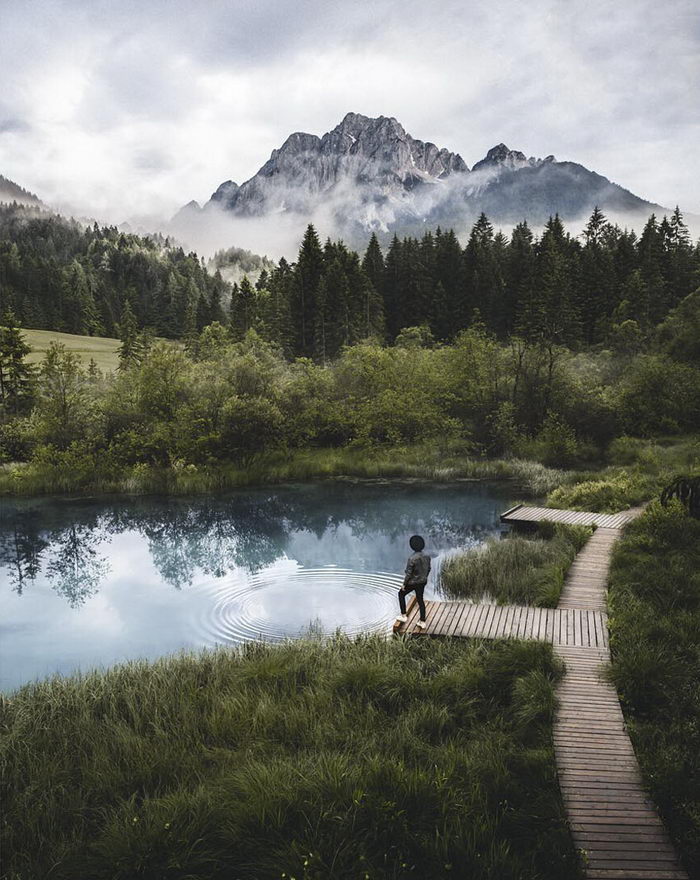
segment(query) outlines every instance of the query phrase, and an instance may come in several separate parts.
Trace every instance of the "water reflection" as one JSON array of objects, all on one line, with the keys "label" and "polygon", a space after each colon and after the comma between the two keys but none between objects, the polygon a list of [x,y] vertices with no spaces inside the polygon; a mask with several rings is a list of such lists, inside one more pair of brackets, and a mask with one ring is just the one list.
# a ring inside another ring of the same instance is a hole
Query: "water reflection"
[{"label": "water reflection", "polygon": [[340,627],[349,632],[385,628],[395,610],[395,595],[407,554],[407,535],[423,532],[439,569],[440,558],[455,548],[472,544],[497,528],[499,511],[506,505],[503,496],[486,486],[444,487],[328,483],[241,492],[214,498],[61,499],[2,501],[0,511],[0,609],[1,613],[0,676],[4,688],[53,671],[65,672],[136,656],[152,657],[180,648],[239,641],[260,636],[275,638],[297,635],[313,621],[325,632]]}]

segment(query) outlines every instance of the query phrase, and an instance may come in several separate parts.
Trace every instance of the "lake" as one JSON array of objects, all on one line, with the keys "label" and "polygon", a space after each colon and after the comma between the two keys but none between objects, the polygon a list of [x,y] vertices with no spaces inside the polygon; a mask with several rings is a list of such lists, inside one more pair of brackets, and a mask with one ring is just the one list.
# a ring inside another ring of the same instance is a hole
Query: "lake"
[{"label": "lake", "polygon": [[510,503],[502,488],[477,482],[454,485],[328,482],[239,491],[212,497],[145,497],[0,499],[0,689],[8,691],[37,678],[106,666],[133,658],[154,658],[184,649],[236,644],[256,638],[275,640],[316,632],[386,632],[398,611],[396,595],[409,552],[408,539],[412,533],[422,533],[434,562],[426,597],[439,594],[439,562],[456,549],[472,547],[499,531],[499,515]]}]

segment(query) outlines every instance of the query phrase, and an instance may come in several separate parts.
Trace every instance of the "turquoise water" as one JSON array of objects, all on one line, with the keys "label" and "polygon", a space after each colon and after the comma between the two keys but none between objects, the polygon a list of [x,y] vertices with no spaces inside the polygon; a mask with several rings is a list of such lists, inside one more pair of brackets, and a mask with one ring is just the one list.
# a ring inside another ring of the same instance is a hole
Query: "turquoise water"
[{"label": "turquoise water", "polygon": [[472,483],[450,486],[418,484],[327,482],[234,492],[223,496],[190,498],[0,499],[0,688],[6,691],[37,678],[106,666],[132,658],[152,658],[183,649],[193,649],[260,638],[274,640],[308,633],[386,631],[397,612],[396,594],[409,553],[408,538],[415,532],[423,534],[434,563],[426,596],[435,595],[441,560],[454,549],[474,546],[499,529],[499,515],[509,500],[493,486]]}]

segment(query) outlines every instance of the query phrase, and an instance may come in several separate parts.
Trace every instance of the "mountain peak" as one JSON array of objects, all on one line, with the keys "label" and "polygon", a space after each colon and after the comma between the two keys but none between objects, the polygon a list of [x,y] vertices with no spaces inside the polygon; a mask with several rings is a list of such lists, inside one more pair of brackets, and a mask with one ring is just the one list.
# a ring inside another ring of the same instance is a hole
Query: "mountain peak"
[{"label": "mountain peak", "polygon": [[[461,226],[484,211],[494,222],[518,222],[525,215],[535,225],[556,212],[563,217],[578,217],[598,204],[606,210],[636,212],[646,210],[649,204],[582,166],[556,161],[552,155],[544,159],[529,157],[501,142],[492,147],[471,172],[459,154],[412,137],[395,117],[381,115],[373,117],[350,111],[337,124],[322,136],[299,131],[290,135],[253,177],[238,186],[232,179],[220,184],[204,210],[217,207],[238,217],[292,215],[305,221],[317,217],[349,238],[372,231],[419,230],[429,225]],[[187,212],[196,215],[195,205]]]},{"label": "mountain peak", "polygon": [[513,170],[530,165],[535,165],[541,162],[533,157],[527,159],[523,152],[515,150],[510,150],[503,142],[489,149],[485,158],[481,160],[474,165],[472,170],[485,169],[508,170]]}]

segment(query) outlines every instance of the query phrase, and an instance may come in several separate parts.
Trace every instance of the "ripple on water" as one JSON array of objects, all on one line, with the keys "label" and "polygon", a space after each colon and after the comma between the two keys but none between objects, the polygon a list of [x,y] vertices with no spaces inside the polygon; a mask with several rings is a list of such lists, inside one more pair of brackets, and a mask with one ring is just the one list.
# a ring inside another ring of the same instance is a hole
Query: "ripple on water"
[{"label": "ripple on water", "polygon": [[277,571],[268,569],[252,575],[234,575],[202,585],[212,600],[204,603],[197,634],[206,642],[212,644],[234,644],[260,638],[273,641],[302,635],[312,625],[320,632],[330,634],[339,629],[351,636],[364,632],[386,631],[398,610],[396,594],[402,580],[396,573],[358,572],[331,566],[319,568],[300,568]]}]

